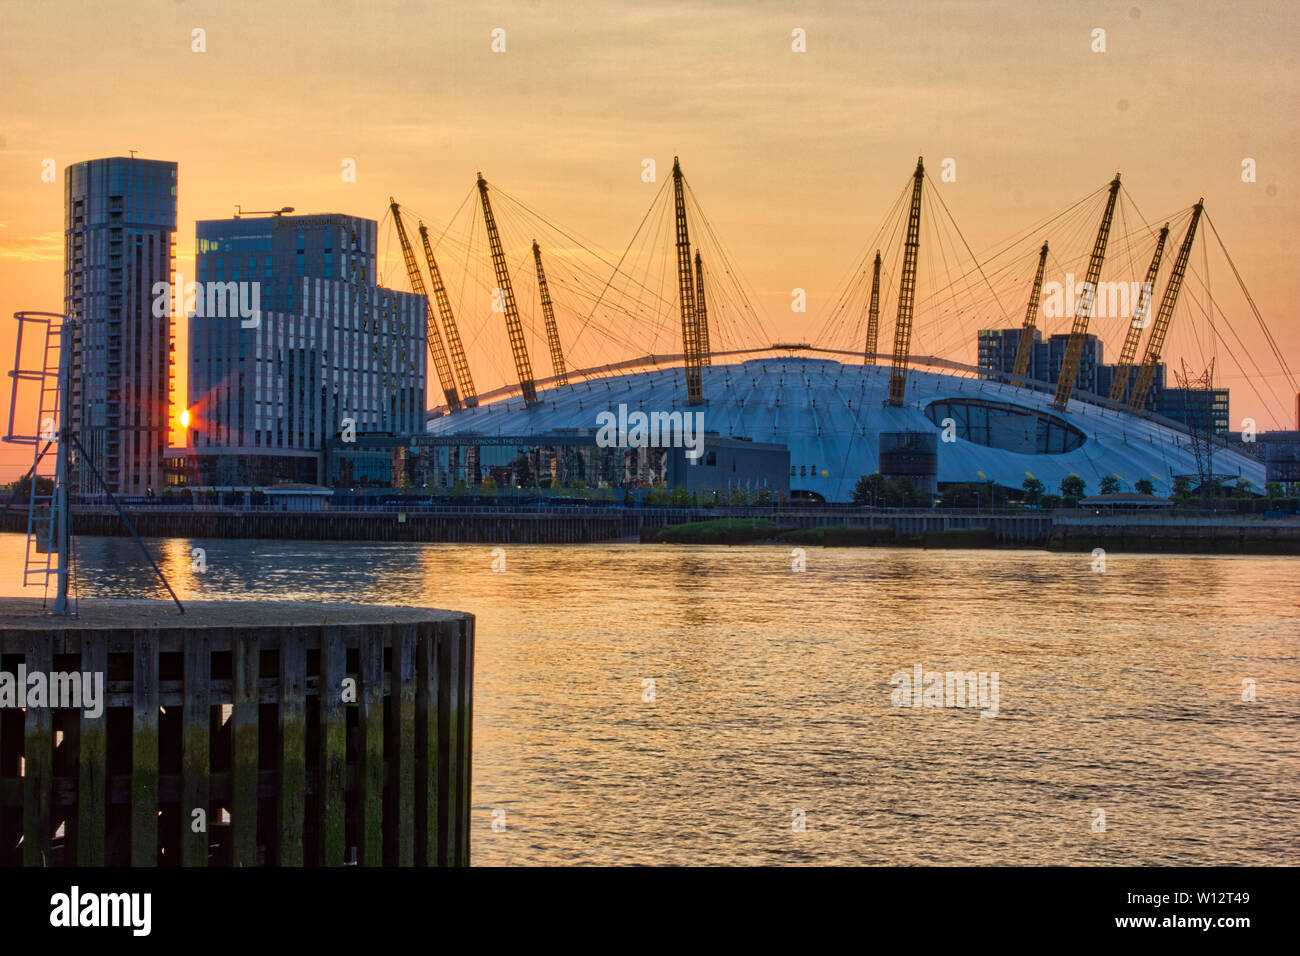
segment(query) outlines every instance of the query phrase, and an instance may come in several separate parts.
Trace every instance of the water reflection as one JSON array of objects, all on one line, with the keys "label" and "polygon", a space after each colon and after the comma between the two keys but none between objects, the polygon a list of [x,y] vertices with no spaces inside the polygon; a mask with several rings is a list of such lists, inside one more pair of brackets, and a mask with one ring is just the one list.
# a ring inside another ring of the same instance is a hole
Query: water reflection
[{"label": "water reflection", "polygon": [[[475,862],[967,864],[1297,863],[1297,782],[1300,778],[1300,628],[1295,624],[1300,562],[1286,558],[1110,556],[1106,573],[1091,572],[1091,556],[1037,552],[807,549],[807,571],[792,573],[790,549],[618,545],[506,547],[506,570],[493,572],[491,546],[196,540],[149,541],[181,599],[240,598],[420,604],[469,610],[477,615],[474,796]],[[916,664],[935,670],[998,670],[1001,715],[982,720],[975,710],[892,708],[889,677]],[[83,595],[166,597],[129,539],[82,539],[78,547]],[[21,537],[1,535],[2,593],[20,594]],[[506,809],[507,831],[491,832],[491,810]],[[1091,831],[1093,809],[1106,809],[1107,833]],[[1258,700],[1241,701],[1244,678],[1257,681]],[[796,810],[805,813],[807,832],[791,830]],[[654,680],[654,702],[643,700],[646,679]],[[194,549],[203,548],[205,568],[196,571]]]}]

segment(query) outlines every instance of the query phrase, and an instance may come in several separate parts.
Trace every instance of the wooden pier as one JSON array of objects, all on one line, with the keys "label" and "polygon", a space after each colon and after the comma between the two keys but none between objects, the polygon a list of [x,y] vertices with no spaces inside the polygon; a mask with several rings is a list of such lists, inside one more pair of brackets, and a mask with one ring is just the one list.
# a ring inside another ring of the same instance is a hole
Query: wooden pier
[{"label": "wooden pier", "polygon": [[78,618],[51,618],[34,599],[0,599],[0,682],[19,673],[102,675],[100,711],[47,697],[43,706],[6,707],[0,685],[0,865],[17,866],[379,866],[468,865],[474,624],[472,615],[425,609],[299,603],[191,602],[181,616],[173,605],[154,601],[82,601]]}]

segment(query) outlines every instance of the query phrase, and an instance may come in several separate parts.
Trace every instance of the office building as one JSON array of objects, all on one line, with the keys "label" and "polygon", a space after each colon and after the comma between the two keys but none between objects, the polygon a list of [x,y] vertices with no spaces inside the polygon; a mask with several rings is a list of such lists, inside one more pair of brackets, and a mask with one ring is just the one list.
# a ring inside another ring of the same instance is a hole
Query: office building
[{"label": "office building", "polygon": [[409,433],[424,430],[426,377],[426,303],[424,297],[375,285],[377,223],[345,215],[275,216],[199,222],[196,230],[198,287],[189,321],[189,414],[188,483],[202,487],[252,487],[284,482],[321,483],[324,440],[332,436]]},{"label": "office building", "polygon": [[[1013,373],[1020,340],[1024,332],[1023,328],[981,329],[977,334],[978,364],[982,370],[1009,375]],[[1038,329],[1032,331],[1033,340],[1026,377],[1040,382],[1055,383],[1063,363],[1069,340],[1069,334],[1054,335],[1045,340]],[[1103,347],[1100,339],[1092,334],[1086,334],[1074,389],[1096,395],[1099,387],[1099,371],[1102,365]]]},{"label": "office building", "polygon": [[[1216,434],[1224,434],[1228,427],[1228,390],[1216,390],[1211,398],[1206,400],[1166,387],[1166,366],[1162,363],[1155,366],[1152,382],[1142,409],[1186,424],[1197,416],[1209,416]],[[978,364],[985,377],[1006,381],[1013,371],[1022,328],[980,329],[977,338]],[[1088,333],[1082,351],[1074,390],[1107,399],[1119,367],[1104,362],[1104,345],[1097,336]],[[1058,334],[1043,340],[1040,332],[1035,328],[1027,377],[1055,387],[1068,345],[1069,334]],[[1138,365],[1128,367],[1126,396],[1136,382]]]}]

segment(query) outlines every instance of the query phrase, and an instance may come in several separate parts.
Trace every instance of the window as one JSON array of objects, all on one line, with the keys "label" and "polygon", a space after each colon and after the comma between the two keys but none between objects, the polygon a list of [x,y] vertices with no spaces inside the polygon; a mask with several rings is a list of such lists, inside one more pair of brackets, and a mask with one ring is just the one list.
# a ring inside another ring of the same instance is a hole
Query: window
[{"label": "window", "polygon": [[945,419],[952,419],[958,438],[978,444],[1024,454],[1059,454],[1079,448],[1087,438],[1083,432],[1058,417],[1021,406],[975,399],[944,399],[932,403],[924,410],[927,417],[937,426],[942,427]]}]

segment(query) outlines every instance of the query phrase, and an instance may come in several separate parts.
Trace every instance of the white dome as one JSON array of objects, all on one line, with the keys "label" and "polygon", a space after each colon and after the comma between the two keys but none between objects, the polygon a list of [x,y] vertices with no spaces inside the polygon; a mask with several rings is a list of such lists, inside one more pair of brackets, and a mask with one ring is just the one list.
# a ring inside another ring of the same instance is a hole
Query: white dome
[{"label": "white dome", "polygon": [[[703,368],[704,406],[688,408],[683,368],[679,365],[591,379],[569,385],[538,388],[539,405],[527,410],[517,395],[434,419],[428,424],[429,433],[444,436],[476,434],[525,437],[582,430],[595,435],[597,414],[625,404],[629,411],[702,411],[707,432],[787,445],[796,474],[790,489],[816,492],[829,501],[848,501],[859,477],[877,471],[880,432],[942,431],[925,411],[935,402],[991,407],[1006,422],[1022,422],[1003,429],[992,446],[960,438],[938,442],[938,482],[989,481],[1017,489],[1029,474],[1041,481],[1051,493],[1070,472],[1083,477],[1091,494],[1097,492],[1102,476],[1117,474],[1127,489],[1143,478],[1153,481],[1157,494],[1168,495],[1173,475],[1193,475],[1198,470],[1187,433],[1125,412],[1071,399],[1065,413],[1052,408],[1052,395],[1034,389],[915,369],[909,372],[905,406],[888,407],[889,365],[850,365],[831,360],[789,357],[756,359],[737,364]],[[1238,452],[1215,447],[1215,473],[1239,475],[1261,488],[1264,483],[1264,464]],[[1032,428],[1040,421],[1050,421],[1059,432],[1070,432],[1080,444],[1067,452],[1035,453]],[[816,477],[800,477],[798,471],[813,466]],[[930,412],[941,423],[943,411]]]}]

